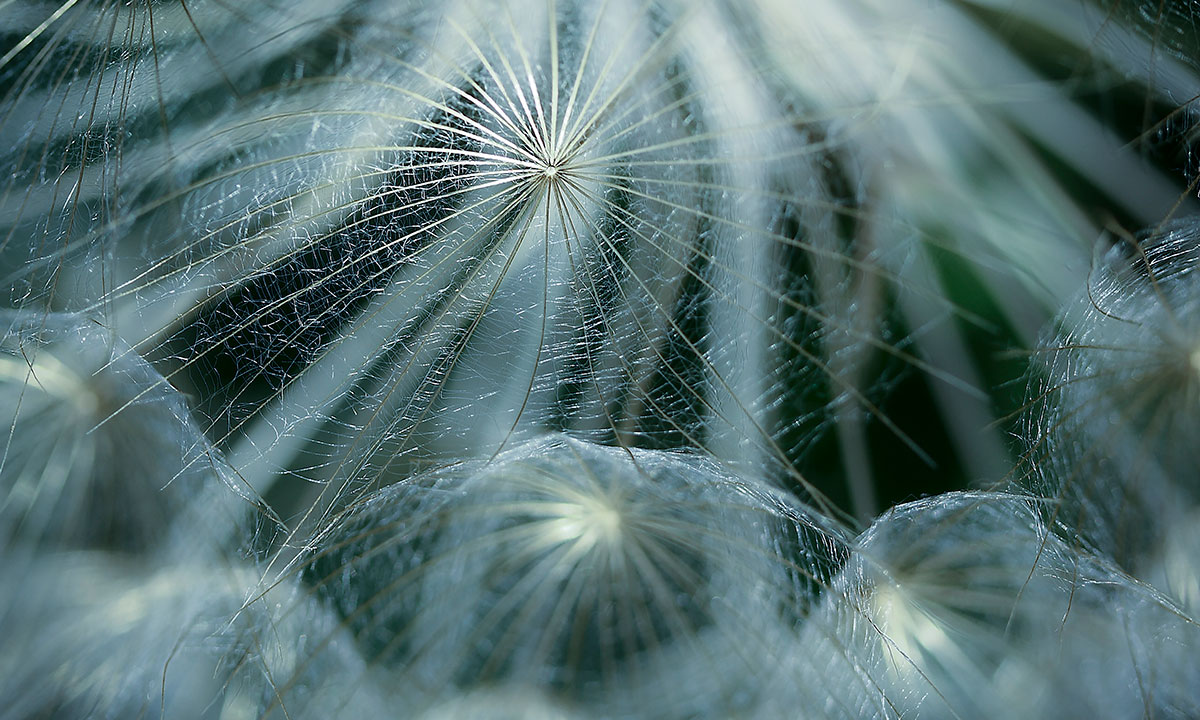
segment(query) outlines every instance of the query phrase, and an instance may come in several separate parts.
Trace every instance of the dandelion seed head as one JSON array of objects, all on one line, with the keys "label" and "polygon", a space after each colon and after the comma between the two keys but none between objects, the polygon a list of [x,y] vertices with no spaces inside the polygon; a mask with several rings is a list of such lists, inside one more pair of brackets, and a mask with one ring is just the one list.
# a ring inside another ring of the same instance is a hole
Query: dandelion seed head
[{"label": "dandelion seed head", "polygon": [[[1152,670],[1155,652],[1171,652],[1200,638],[1195,627],[1155,593],[1134,582],[1103,559],[1086,554],[1051,533],[1035,507],[1036,499],[1008,493],[949,493],[902,505],[887,512],[860,538],[844,572],[835,581],[821,609],[802,629],[801,642],[826,649],[833,662],[796,667],[808,687],[826,688],[832,704],[843,698],[845,711],[832,716],[853,718],[863,705],[875,707],[868,714],[885,717],[1051,717],[1073,707],[1081,716],[1095,713],[1138,714],[1148,706],[1168,714],[1196,704],[1189,671]],[[1147,634],[1141,629],[1161,622],[1164,631]]]},{"label": "dandelion seed head", "polygon": [[[885,482],[896,498],[922,495],[927,478],[999,477],[1010,465],[1002,427],[976,434],[996,410],[980,391],[993,383],[978,331],[1031,346],[1042,307],[1074,292],[1089,241],[1110,218],[1144,226],[1197,207],[1177,168],[1194,166],[1196,6],[1155,0],[603,0],[324,1],[0,0],[0,291],[0,392],[0,420],[9,420],[0,466],[0,705],[16,716],[289,718],[442,717],[1197,717],[1194,623],[1172,603],[1088,553],[1103,549],[1190,603],[1187,549],[1153,545],[1192,519],[1200,389],[1200,328],[1185,224],[1111,254],[1041,348],[1048,380],[1032,397],[1030,480],[1040,497],[978,493],[935,496],[879,514]],[[946,443],[909,390],[923,373],[953,438]],[[937,470],[880,478],[898,452]]]},{"label": "dandelion seed head", "polygon": [[[735,689],[744,672],[771,673],[754,660],[787,637],[787,611],[811,599],[789,569],[818,548],[804,545],[785,551],[784,534],[800,522],[806,533],[819,533],[764,489],[730,476],[701,457],[603,447],[553,436],[513,448],[485,465],[448,469],[385,490],[350,512],[329,531],[305,571],[322,596],[343,614],[369,661],[414,693],[431,698],[493,684],[535,687],[574,706],[621,713],[653,707],[670,716],[754,704],[754,694]],[[813,577],[823,571],[815,564],[806,570]]]},{"label": "dandelion seed head", "polygon": [[1200,455],[1191,439],[1200,433],[1200,376],[1197,372],[1197,344],[1200,340],[1200,297],[1197,272],[1200,267],[1200,246],[1194,220],[1181,220],[1157,233],[1114,247],[1094,269],[1085,289],[1057,318],[1054,333],[1043,340],[1038,357],[1040,367],[1029,387],[1030,408],[1026,419],[1033,439],[1027,454],[1029,483],[1039,492],[1059,501],[1052,513],[1058,523],[1119,560],[1131,571],[1160,544],[1169,519],[1164,516],[1200,501],[1200,488],[1190,478],[1200,477]]},{"label": "dandelion seed head", "polygon": [[[867,230],[856,190],[830,202],[827,192],[843,169],[838,140],[823,141],[830,121],[782,98],[754,46],[727,32],[726,8],[719,2],[591,5],[463,0],[434,8],[337,9],[327,36],[297,31],[254,50],[323,58],[262,78],[229,78],[248,91],[226,99],[171,148],[175,162],[124,181],[125,195],[71,250],[111,259],[82,304],[98,313],[173,385],[193,398],[202,430],[260,496],[287,497],[278,513],[306,518],[295,539],[312,531],[363,487],[386,485],[432,466],[486,456],[551,431],[612,445],[702,451],[810,497],[821,495],[796,464],[825,428],[825,396],[878,411],[868,395],[874,379],[853,377],[838,346],[858,339],[904,362],[916,359],[875,333],[876,311],[863,302],[847,305],[815,288],[818,267],[837,271],[830,292],[901,280],[876,263]],[[787,395],[793,385],[812,389],[802,398]]]},{"label": "dandelion seed head", "polygon": [[0,421],[5,429],[0,445],[0,538],[17,543],[39,543],[66,548],[103,548],[142,553],[156,539],[162,539],[186,500],[206,486],[214,463],[206,456],[211,449],[190,420],[181,397],[143,360],[124,354],[125,346],[86,317],[71,314],[0,311]]},{"label": "dandelion seed head", "polygon": [[241,602],[242,587],[254,577],[244,568],[217,570],[200,563],[140,566],[129,554],[100,551],[64,552],[38,558],[23,557],[6,547],[0,577],[0,629],[7,641],[0,650],[0,689],[8,712],[24,717],[53,716],[88,717],[101,707],[111,717],[133,717],[165,711],[168,717],[199,717],[221,696],[221,683],[213,674],[226,653],[236,655],[236,636],[222,631]]}]

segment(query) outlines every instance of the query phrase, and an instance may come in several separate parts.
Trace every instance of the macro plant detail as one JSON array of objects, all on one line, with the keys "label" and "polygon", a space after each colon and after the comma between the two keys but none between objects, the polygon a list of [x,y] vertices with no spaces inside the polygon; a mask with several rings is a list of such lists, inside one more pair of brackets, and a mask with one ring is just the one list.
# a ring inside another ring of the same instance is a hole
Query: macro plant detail
[{"label": "macro plant detail", "polygon": [[10,432],[4,456],[5,482],[0,514],[0,533],[8,543],[27,542],[47,547],[128,550],[161,544],[191,496],[210,481],[212,466],[207,444],[179,395],[161,382],[161,376],[99,326],[79,315],[5,312],[0,318],[4,331],[0,345],[0,391]]},{"label": "macro plant detail", "polygon": [[[207,434],[241,467],[261,467],[262,477],[288,477],[300,466],[335,493],[364,467],[398,478],[429,463],[501,449],[511,440],[549,429],[635,445],[706,448],[737,437],[736,449],[709,448],[731,462],[772,463],[780,481],[812,491],[792,462],[810,434],[791,429],[813,411],[785,397],[773,375],[817,374],[835,392],[870,401],[824,362],[812,336],[829,330],[905,358],[904,352],[824,308],[798,267],[810,261],[885,278],[887,270],[806,237],[806,227],[855,212],[825,199],[819,172],[797,172],[829,154],[778,100],[736,46],[713,43],[718,7],[664,7],[622,8],[542,5],[504,6],[495,26],[486,4],[461,3],[448,10],[409,13],[362,28],[350,60],[257,90],[251,104],[232,101],[208,136],[195,135],[152,183],[176,191],[130,191],[131,205],[61,251],[113,253],[100,301],[129,331],[135,350],[161,363],[168,381],[200,397]],[[151,261],[124,262],[130,237],[147,237]],[[43,291],[50,302],[67,301],[58,279]],[[776,280],[767,278],[776,265],[790,268]],[[504,389],[480,395],[481,381]],[[265,413],[278,421],[251,427]]]},{"label": "macro plant detail", "polygon": [[[1146,563],[1198,498],[1193,469],[1200,466],[1200,456],[1192,439],[1200,432],[1200,319],[1197,274],[1200,247],[1193,224],[1176,224],[1135,244],[1115,246],[1092,273],[1086,291],[1056,319],[1057,332],[1039,348],[1043,369],[1029,391],[1034,402],[1029,421],[1031,479],[1039,493],[1056,498],[1055,519],[1136,572],[1138,565]],[[1107,503],[1102,498],[1121,497],[1121,503]]]},{"label": "macro plant detail", "polygon": [[[416,706],[497,684],[548,689],[564,703],[614,715],[647,713],[663,717],[738,714],[756,703],[754,685],[773,674],[796,608],[812,601],[812,590],[827,579],[816,575],[824,534],[803,508],[768,490],[726,475],[707,458],[655,451],[600,447],[580,441],[551,437],[514,448],[487,462],[447,468],[377,491],[334,521],[316,544],[302,574],[313,593],[338,615],[369,663],[389,672],[388,690]],[[284,704],[287,686],[276,675]]]},{"label": "macro plant detail", "polygon": [[[1196,668],[1179,655],[1196,646],[1198,629],[1187,617],[1103,559],[1079,553],[1068,542],[1048,532],[1030,498],[1004,493],[947,493],[893,508],[861,536],[819,617],[805,632],[832,635],[848,650],[820,670],[822,682],[837,685],[845,698],[864,698],[888,715],[931,717],[1052,717],[1064,711],[1071,717],[1121,716],[1187,717],[1197,713]],[[834,716],[856,717],[866,713],[843,712]]]},{"label": "macro plant detail", "polygon": [[12,2],[0,4],[0,570],[0,717],[845,718],[1194,717],[1199,711],[1196,547],[1200,361],[1196,267],[1200,249],[1194,154],[1200,5],[1139,0],[753,0],[495,0],[242,3],[219,0]]}]

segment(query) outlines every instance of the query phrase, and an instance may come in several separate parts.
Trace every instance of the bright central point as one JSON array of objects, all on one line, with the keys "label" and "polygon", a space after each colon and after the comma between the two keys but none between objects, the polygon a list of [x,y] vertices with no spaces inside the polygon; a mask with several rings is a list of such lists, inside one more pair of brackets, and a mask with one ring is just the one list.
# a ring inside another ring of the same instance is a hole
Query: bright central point
[{"label": "bright central point", "polygon": [[552,164],[546,166],[543,171],[544,176],[548,178],[554,178],[558,172],[558,167]]},{"label": "bright central point", "polygon": [[620,536],[622,523],[620,514],[614,509],[609,507],[597,508],[591,520],[591,527],[600,537],[610,541]]}]

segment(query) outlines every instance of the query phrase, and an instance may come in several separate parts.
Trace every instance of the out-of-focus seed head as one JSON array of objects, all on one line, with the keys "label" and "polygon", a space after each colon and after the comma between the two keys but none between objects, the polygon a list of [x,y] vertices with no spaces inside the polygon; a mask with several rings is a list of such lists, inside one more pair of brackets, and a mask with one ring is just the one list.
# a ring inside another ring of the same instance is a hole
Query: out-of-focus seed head
[{"label": "out-of-focus seed head", "polygon": [[0,542],[44,547],[103,548],[150,553],[165,540],[185,503],[203,489],[221,485],[210,446],[195,426],[180,395],[141,358],[94,321],[77,314],[0,312],[0,462]]},{"label": "out-of-focus seed head", "polygon": [[1194,220],[1185,220],[1131,244],[1118,244],[1098,262],[1084,291],[1056,320],[1054,332],[1038,347],[1036,376],[1029,386],[1027,480],[1037,493],[1056,500],[1052,512],[1057,523],[1082,534],[1083,538],[1132,569],[1161,543],[1171,515],[1200,503],[1200,392],[1200,231]]}]

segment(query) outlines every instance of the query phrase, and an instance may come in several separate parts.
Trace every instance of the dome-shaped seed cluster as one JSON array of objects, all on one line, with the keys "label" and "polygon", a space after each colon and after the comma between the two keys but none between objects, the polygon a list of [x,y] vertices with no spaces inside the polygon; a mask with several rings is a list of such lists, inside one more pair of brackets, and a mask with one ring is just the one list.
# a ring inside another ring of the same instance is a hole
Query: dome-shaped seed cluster
[{"label": "dome-shaped seed cluster", "polygon": [[1154,0],[296,0],[0,0],[0,638],[0,717],[305,718],[1180,718],[1200,716],[1197,537],[1200,412],[1200,232],[1194,152],[1200,7]]},{"label": "dome-shaped seed cluster", "polygon": [[834,539],[798,505],[758,485],[738,479],[703,457],[603,447],[552,435],[507,451],[486,463],[472,463],[416,477],[367,496],[331,524],[304,560],[302,578],[321,603],[340,615],[362,657],[398,696],[435,705],[462,692],[494,687],[547,691],[566,707],[608,716],[648,712],[662,717],[715,716],[748,711],[758,700],[752,686],[777,672],[773,659],[785,647],[797,609],[811,602],[813,589],[828,580],[813,574]]},{"label": "dome-shaped seed cluster", "polygon": [[1193,223],[1181,223],[1134,244],[1117,246],[1095,266],[1086,288],[1055,321],[1055,331],[1038,350],[1038,373],[1029,388],[1031,405],[1027,418],[1029,478],[1037,492],[1057,499],[1051,511],[1056,521],[1074,530],[1133,569],[1159,546],[1180,515],[1200,503],[1200,402],[1200,235]]}]

